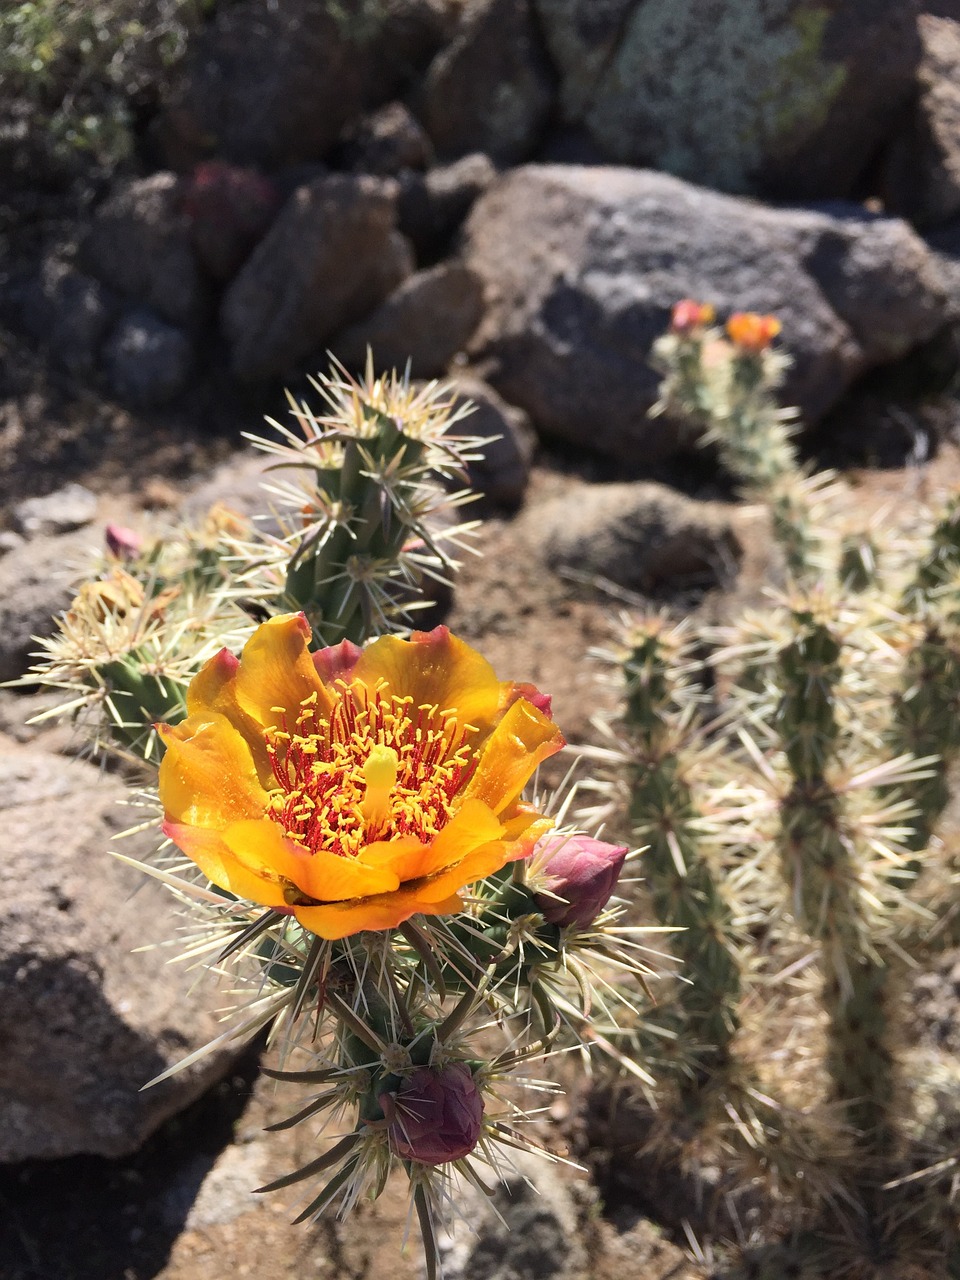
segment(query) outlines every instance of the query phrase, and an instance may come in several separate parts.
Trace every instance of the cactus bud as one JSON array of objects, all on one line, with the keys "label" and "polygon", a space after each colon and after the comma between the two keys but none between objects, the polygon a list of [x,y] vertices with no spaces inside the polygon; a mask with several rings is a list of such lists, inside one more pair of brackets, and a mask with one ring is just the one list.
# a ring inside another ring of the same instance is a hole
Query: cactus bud
[{"label": "cactus bud", "polygon": [[110,554],[120,560],[133,560],[140,554],[143,544],[141,536],[135,531],[127,527],[112,523],[108,523],[105,529],[105,541]]},{"label": "cactus bud", "polygon": [[561,927],[574,926],[580,929],[588,928],[607,904],[617,884],[628,850],[626,846],[617,846],[576,833],[571,836],[548,836],[539,843],[536,856],[545,878],[549,892],[536,894],[536,902],[546,920]]},{"label": "cactus bud", "polygon": [[379,1101],[390,1121],[389,1132],[390,1145],[396,1156],[430,1165],[445,1164],[465,1157],[476,1148],[483,1126],[484,1102],[469,1067],[460,1061],[442,1068],[426,1067],[416,1070],[403,1082],[395,1095],[384,1094]]}]

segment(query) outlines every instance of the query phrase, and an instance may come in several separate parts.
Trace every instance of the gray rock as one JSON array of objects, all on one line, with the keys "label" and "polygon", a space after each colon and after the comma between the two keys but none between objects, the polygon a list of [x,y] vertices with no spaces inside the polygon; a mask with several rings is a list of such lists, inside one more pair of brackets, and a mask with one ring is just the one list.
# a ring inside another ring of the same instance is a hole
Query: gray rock
[{"label": "gray rock", "polygon": [[0,681],[13,680],[24,674],[37,647],[35,637],[52,635],[55,630],[54,615],[67,608],[75,593],[73,588],[83,567],[89,564],[97,539],[91,530],[85,529],[77,532],[25,542],[0,558]]},{"label": "gray rock", "polygon": [[859,206],[835,206],[832,213],[771,208],[691,186],[667,175],[619,168],[531,165],[513,171],[477,200],[464,231],[463,260],[484,279],[487,310],[470,348],[489,381],[511,402],[527,410],[538,430],[643,466],[677,449],[676,424],[646,416],[657,394],[658,377],[646,362],[651,343],[666,328],[672,303],[687,296],[712,302],[719,311],[748,310],[777,313],[783,324],[782,340],[794,361],[782,394],[811,421],[823,415],[862,371],[900,355],[931,337],[947,321],[948,306],[931,253],[903,221],[866,215]]},{"label": "gray rock", "polygon": [[350,369],[363,368],[368,347],[372,350],[377,368],[402,370],[409,363],[413,377],[428,378],[441,376],[456,353],[463,349],[479,322],[483,307],[482,285],[477,275],[456,261],[448,261],[412,275],[365,319],[343,330],[331,342],[332,352]]},{"label": "gray rock", "polygon": [[545,563],[551,568],[606,581],[643,593],[660,588],[704,587],[729,582],[735,574],[743,551],[730,524],[729,509],[720,504],[696,501],[654,482],[576,486],[569,494],[545,502],[529,513],[530,527],[535,529]]},{"label": "gray rock", "polygon": [[420,259],[431,259],[439,255],[467,215],[477,197],[496,180],[497,170],[490,158],[482,153],[473,153],[447,165],[434,166],[425,174],[407,170],[399,176],[398,220],[400,229],[412,242]]},{"label": "gray rock", "polygon": [[[160,964],[157,951],[134,954],[134,949],[175,939],[182,922],[177,902],[159,885],[108,856],[109,836],[134,820],[135,812],[116,807],[126,789],[91,765],[67,760],[34,747],[0,750],[0,804],[4,828],[4,857],[0,863],[0,1028],[4,1051],[0,1063],[0,1161],[63,1157],[83,1153],[115,1157],[133,1152],[162,1121],[194,1099],[228,1067],[232,1054],[222,1050],[157,1087],[140,1092],[144,1083],[223,1030],[214,1013],[215,992],[183,967]],[[155,832],[124,843],[126,854],[142,854]]]},{"label": "gray rock", "polygon": [[486,1201],[474,1187],[465,1185],[458,1189],[458,1206],[462,1221],[438,1241],[445,1280],[577,1280],[591,1273],[584,1208],[567,1182],[545,1158],[520,1152],[510,1154],[514,1169]]},{"label": "gray rock", "polygon": [[433,159],[433,149],[428,135],[405,104],[393,102],[361,118],[350,127],[343,142],[343,158],[348,167],[355,171],[384,176],[395,176],[404,169],[425,170]]},{"label": "gray rock", "polygon": [[183,210],[179,179],[172,173],[160,172],[145,178],[122,183],[98,209],[82,248],[83,263],[95,277],[135,302],[145,304],[172,324],[187,327],[195,326],[203,318],[205,297],[202,279],[192,246],[190,222]]},{"label": "gray rock", "polygon": [[387,100],[433,55],[450,27],[456,0],[392,0],[388,3],[332,4],[327,0],[279,0],[267,5],[258,0],[241,0],[219,8],[196,43],[175,83],[170,88],[159,131],[170,165],[183,169],[212,152],[239,164],[255,164],[268,169],[320,158],[335,143],[344,125],[364,110]]},{"label": "gray rock", "polygon": [[71,483],[48,495],[26,499],[14,507],[13,518],[18,531],[26,538],[67,533],[87,525],[95,518],[97,509],[97,498],[90,490],[77,483]]},{"label": "gray rock", "polygon": [[585,125],[612,161],[663,169],[714,188],[802,201],[851,195],[912,99],[920,50],[915,7],[900,0],[830,0],[812,7],[804,0],[722,0],[706,5],[699,0],[534,0],[547,45],[560,75],[560,99],[567,122]]},{"label": "gray rock", "polygon": [[123,317],[103,349],[103,361],[111,389],[118,398],[136,407],[153,407],[170,401],[187,387],[194,369],[194,354],[191,340],[184,331],[168,324],[145,308],[137,308]]},{"label": "gray rock", "polygon": [[42,343],[57,363],[74,373],[88,373],[93,370],[101,344],[117,313],[117,300],[99,281],[78,271],[65,261],[52,255],[45,259],[36,277],[28,284],[24,301],[23,324],[33,338]]},{"label": "gray rock", "polygon": [[467,401],[473,405],[473,412],[458,425],[457,431],[482,438],[486,442],[478,448],[482,457],[469,464],[470,485],[497,506],[510,510],[520,507],[529,479],[531,465],[536,446],[536,436],[526,413],[508,403],[490,386],[477,377],[457,374],[453,379],[454,403],[458,408]]},{"label": "gray rock", "polygon": [[515,163],[530,156],[539,140],[552,105],[553,81],[528,0],[468,0],[457,36],[432,62],[416,100],[417,112],[440,155],[449,157],[482,150],[501,163]]},{"label": "gray rock", "polygon": [[918,75],[920,91],[906,122],[887,150],[884,168],[883,185],[886,204],[892,210],[923,226],[943,223],[960,213],[960,21],[924,14],[918,19],[923,46],[923,56]]},{"label": "gray rock", "polygon": [[396,184],[367,176],[334,175],[321,177],[296,191],[228,289],[220,312],[223,330],[230,343],[234,370],[239,377],[253,379],[277,375],[322,345],[335,332],[369,312],[414,269],[409,243],[394,230]]}]

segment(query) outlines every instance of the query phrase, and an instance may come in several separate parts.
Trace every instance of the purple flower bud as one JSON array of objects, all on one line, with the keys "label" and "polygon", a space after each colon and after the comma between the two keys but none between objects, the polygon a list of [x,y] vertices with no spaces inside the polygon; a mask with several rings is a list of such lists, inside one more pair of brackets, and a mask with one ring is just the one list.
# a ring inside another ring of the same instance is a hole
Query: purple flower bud
[{"label": "purple flower bud", "polygon": [[536,894],[537,904],[548,922],[564,927],[573,925],[581,929],[589,927],[607,904],[617,884],[628,849],[582,835],[576,834],[568,837],[557,835],[545,837],[536,847],[534,858],[545,878],[545,887],[551,892]]},{"label": "purple flower bud", "polygon": [[389,1139],[392,1150],[399,1157],[432,1165],[447,1163],[468,1155],[475,1147],[482,1131],[484,1103],[468,1065],[455,1062],[443,1068],[419,1068],[403,1081],[396,1095],[384,1095],[381,1102],[389,1119]]},{"label": "purple flower bud", "polygon": [[105,529],[105,539],[108,549],[112,555],[122,560],[132,560],[139,554],[142,547],[142,538],[137,532],[127,527],[112,523],[108,523]]}]

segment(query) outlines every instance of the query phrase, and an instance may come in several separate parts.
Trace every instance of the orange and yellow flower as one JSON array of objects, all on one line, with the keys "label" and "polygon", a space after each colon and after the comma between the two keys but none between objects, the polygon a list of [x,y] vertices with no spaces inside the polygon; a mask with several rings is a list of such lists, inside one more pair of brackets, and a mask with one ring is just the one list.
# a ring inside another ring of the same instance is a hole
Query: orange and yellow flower
[{"label": "orange and yellow flower", "polygon": [[165,812],[164,831],[214,884],[246,900],[293,913],[305,928],[327,939],[395,927],[417,913],[440,916],[461,908],[460,890],[526,854],[552,824],[520,799],[537,765],[565,744],[549,715],[549,701],[531,686],[500,682],[483,657],[443,627],[405,639],[383,636],[362,650],[348,642],[310,654],[310,628],[301,613],[274,618],[257,629],[238,659],[225,649],[201,668],[188,689],[188,715],[181,724],[157,726],[167,749],[160,770],[160,796]]},{"label": "orange and yellow flower", "polygon": [[731,314],[726,324],[726,333],[731,342],[746,352],[759,353],[768,348],[781,331],[781,322],[774,316],[748,312]]}]

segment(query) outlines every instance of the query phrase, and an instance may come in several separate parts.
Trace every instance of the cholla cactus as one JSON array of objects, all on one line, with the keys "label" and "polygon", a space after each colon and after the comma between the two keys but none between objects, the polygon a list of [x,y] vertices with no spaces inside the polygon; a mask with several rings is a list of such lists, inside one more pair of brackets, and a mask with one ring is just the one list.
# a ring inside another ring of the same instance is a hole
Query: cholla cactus
[{"label": "cholla cactus", "polygon": [[160,809],[166,843],[144,870],[166,884],[195,915],[187,959],[209,961],[235,988],[236,1015],[217,1045],[267,1026],[281,1058],[277,1081],[302,1095],[282,1127],[312,1120],[322,1126],[316,1158],[262,1190],[304,1183],[303,1220],[332,1208],[345,1215],[364,1191],[379,1195],[392,1169],[405,1172],[426,1248],[428,1277],[437,1273],[436,1225],[443,1209],[456,1203],[457,1174],[485,1186],[477,1164],[505,1174],[530,1116],[509,1087],[552,1088],[517,1073],[560,1040],[590,1061],[598,1050],[616,1054],[619,1023],[638,1024],[637,995],[646,972],[636,928],[620,928],[621,906],[612,896],[628,851],[563,824],[571,796],[553,805],[523,795],[539,764],[565,745],[546,696],[529,684],[500,681],[480,654],[443,628],[405,633],[431,581],[444,582],[469,527],[449,518],[469,495],[455,488],[478,441],[451,433],[462,414],[444,387],[413,388],[408,378],[374,376],[371,362],[361,382],[337,375],[316,384],[327,402],[323,416],[291,401],[300,434],[276,424],[280,440],[258,442],[275,459],[268,487],[282,532],[270,536],[220,513],[198,534],[175,533],[141,547],[129,530],[108,535],[111,558],[94,581],[84,585],[29,679],[69,689],[84,708],[100,708],[92,732],[134,751],[158,776],[141,794]]},{"label": "cholla cactus", "polygon": [[[960,749],[957,710],[960,679],[957,597],[960,538],[956,500],[909,540],[888,538],[877,519],[853,528],[843,513],[838,479],[807,475],[796,458],[791,416],[774,399],[786,359],[770,346],[780,327],[772,317],[734,315],[721,333],[710,309],[686,300],[654,352],[664,378],[659,409],[685,419],[713,444],[750,499],[766,502],[786,573],[782,591],[762,608],[717,627],[671,626],[656,617],[629,620],[620,653],[623,699],[613,756],[636,838],[650,844],[646,864],[657,915],[686,927],[671,943],[690,985],[668,1009],[687,1048],[681,1058],[701,1102],[676,1109],[662,1069],[652,1101],[670,1109],[678,1159],[690,1148],[685,1126],[697,1125],[701,1153],[726,1165],[721,1191],[766,1184],[769,1221],[791,1226],[797,1245],[742,1274],[877,1275],[883,1257],[898,1277],[923,1256],[937,1277],[958,1245],[957,1218],[937,1171],[953,1167],[949,1150],[938,1161],[926,1081],[905,1049],[902,1001],[911,961],[956,938],[956,869],[934,836],[949,795],[948,767]],[[836,1214],[845,1219],[843,1240],[826,1244]],[[941,1133],[954,1123],[939,1115]]]}]

